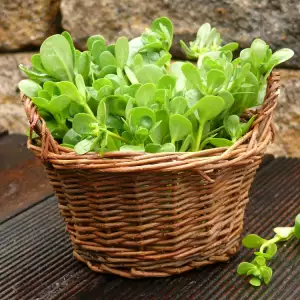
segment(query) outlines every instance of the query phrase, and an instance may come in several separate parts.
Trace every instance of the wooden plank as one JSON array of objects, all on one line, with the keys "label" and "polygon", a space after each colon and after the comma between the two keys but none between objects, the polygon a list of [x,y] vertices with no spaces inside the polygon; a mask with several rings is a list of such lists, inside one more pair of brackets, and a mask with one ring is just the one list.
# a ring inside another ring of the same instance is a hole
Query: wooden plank
[{"label": "wooden plank", "polygon": [[53,194],[52,188],[50,186],[43,167],[39,160],[26,148],[27,136],[17,134],[11,135],[3,134],[5,135],[0,136],[0,220],[6,219],[8,217],[32,204],[37,202],[49,195]]}]

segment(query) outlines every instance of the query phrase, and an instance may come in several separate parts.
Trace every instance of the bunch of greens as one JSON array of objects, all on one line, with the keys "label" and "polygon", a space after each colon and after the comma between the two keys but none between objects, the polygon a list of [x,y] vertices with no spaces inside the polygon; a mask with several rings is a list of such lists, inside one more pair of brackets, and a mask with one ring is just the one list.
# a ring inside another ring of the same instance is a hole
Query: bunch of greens
[{"label": "bunch of greens", "polygon": [[65,146],[73,149],[79,154],[94,151],[102,153],[108,151],[176,152],[198,151],[205,148],[229,146],[249,131],[255,116],[250,119],[244,119],[240,117],[245,110],[260,105],[263,101],[266,89],[266,80],[274,66],[290,58],[293,54],[293,50],[283,49],[273,53],[267,44],[259,39],[255,40],[249,49],[244,49],[238,58],[234,59],[232,53],[238,46],[237,42],[221,46],[220,34],[208,24],[201,25],[196,39],[189,48],[182,42],[183,48],[189,57],[198,59],[197,66],[189,62],[171,62],[170,48],[173,40],[173,26],[169,19],[163,17],[155,20],[152,24],[141,36],[130,41],[124,37],[119,38],[115,44],[107,45],[105,39],[99,35],[91,36],[87,42],[87,51],[76,50],[69,32],[54,35],[45,40],[41,46],[40,53],[32,57],[32,68],[28,69],[21,64],[20,69],[30,78],[20,82],[19,87],[22,92],[32,99],[55,139]]},{"label": "bunch of greens", "polygon": [[244,275],[251,276],[250,284],[254,286],[260,286],[263,281],[266,285],[270,282],[272,275],[272,269],[267,265],[270,260],[274,257],[277,251],[277,242],[286,241],[295,236],[298,239],[300,239],[300,214],[297,214],[294,227],[278,227],[274,229],[275,235],[272,239],[268,240],[264,239],[256,234],[251,234],[247,236],[243,239],[242,243],[245,247],[250,249],[259,248],[259,251],[255,252],[254,251],[255,257],[251,262],[252,263],[244,262],[240,263],[236,272],[240,275]]}]

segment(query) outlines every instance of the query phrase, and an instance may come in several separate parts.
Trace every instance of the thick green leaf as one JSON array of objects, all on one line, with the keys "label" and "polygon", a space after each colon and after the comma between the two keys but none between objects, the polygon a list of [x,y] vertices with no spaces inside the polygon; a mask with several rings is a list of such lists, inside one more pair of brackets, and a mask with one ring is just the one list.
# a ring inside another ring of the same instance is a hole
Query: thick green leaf
[{"label": "thick green leaf", "polygon": [[266,56],[267,52],[267,51],[269,47],[263,40],[259,39],[255,39],[252,43],[251,46],[254,62],[257,66],[258,67],[260,67],[260,65],[264,60]]},{"label": "thick green leaf", "polygon": [[135,97],[136,101],[136,103],[141,107],[150,107],[153,102],[156,90],[156,88],[154,84],[152,83],[147,83],[143,85],[137,90]]},{"label": "thick green leaf", "polygon": [[60,113],[69,106],[70,102],[70,99],[65,95],[59,95],[61,96],[52,97],[51,101],[49,103],[48,108],[51,113],[55,115]]},{"label": "thick green leaf", "polygon": [[22,70],[29,78],[30,79],[34,81],[39,84],[42,83],[49,81],[55,81],[56,79],[52,77],[45,73],[41,73],[38,71],[34,70],[30,70],[25,67],[21,64],[19,66],[20,70]]},{"label": "thick green leaf", "polygon": [[201,90],[202,82],[199,71],[193,64],[189,63],[184,63],[181,69],[183,73],[187,80],[191,82],[193,85],[194,86],[200,90]]},{"label": "thick green leaf", "polygon": [[132,60],[133,66],[136,71],[144,66],[144,62],[143,57],[142,55],[138,53],[139,54],[136,54],[133,58],[133,62]]},{"label": "thick green leaf", "polygon": [[46,99],[39,97],[32,97],[32,102],[40,109],[42,109],[46,111],[49,111],[49,101]]},{"label": "thick green leaf", "polygon": [[109,51],[103,51],[100,55],[99,64],[102,70],[105,66],[117,66],[116,59]]},{"label": "thick green leaf", "polygon": [[81,53],[77,62],[77,73],[82,75],[86,83],[87,83],[89,74],[90,74],[90,69],[91,59],[89,54],[87,51],[83,51],[85,52]]},{"label": "thick green leaf", "polygon": [[108,112],[114,114],[125,117],[125,112],[127,104],[127,101],[125,97],[120,95],[110,95],[112,96],[107,96],[107,97],[103,99],[106,103]]},{"label": "thick green leaf", "polygon": [[65,31],[60,34],[65,37],[65,38],[68,42],[70,46],[72,53],[73,60],[73,64],[75,64],[75,49],[73,41],[71,36],[69,32]]},{"label": "thick green leaf", "polygon": [[148,108],[144,107],[137,107],[132,109],[129,118],[129,125],[134,128],[136,129],[141,126],[149,130],[155,123],[156,121],[156,117],[154,112]]},{"label": "thick green leaf", "polygon": [[251,263],[245,262],[243,262],[239,264],[237,270],[237,274],[239,275],[243,275],[248,274],[246,273],[254,267],[255,266]]},{"label": "thick green leaf", "polygon": [[71,100],[72,101],[76,102],[81,105],[85,103],[85,100],[79,92],[79,91],[75,85],[71,82],[65,81],[60,81],[62,82],[57,82],[56,84],[59,89],[61,93],[67,95]]},{"label": "thick green leaf", "polygon": [[98,79],[94,81],[92,87],[93,85],[93,88],[97,91],[101,89],[102,87],[107,86],[113,87],[113,85],[111,81],[112,80],[110,80],[106,78],[102,78]]},{"label": "thick green leaf", "polygon": [[112,66],[105,66],[100,72],[98,77],[101,78],[102,78],[110,74],[115,74],[117,73],[117,69],[116,66],[110,65]]},{"label": "thick green leaf", "polygon": [[152,153],[156,153],[160,152],[161,149],[161,145],[159,144],[158,144],[151,143],[147,144],[145,148],[145,152]]},{"label": "thick green leaf", "polygon": [[225,106],[225,102],[224,101],[221,97],[217,96],[213,96],[209,95],[210,96],[205,96],[198,101],[195,105],[188,110],[185,114],[186,117],[193,113],[197,109],[201,122],[205,122],[213,119],[219,115],[223,110]]},{"label": "thick green leaf", "polygon": [[149,131],[145,128],[142,127],[138,129],[135,133],[136,140],[140,143],[144,143],[146,139],[147,139],[149,135]]},{"label": "thick green leaf", "polygon": [[261,274],[263,278],[265,284],[268,284],[270,281],[272,277],[272,269],[270,267],[266,266],[262,266],[261,269]]},{"label": "thick green leaf", "polygon": [[152,130],[151,131],[150,137],[154,143],[160,144],[162,143],[164,138],[169,135],[169,117],[168,113],[164,110],[159,110],[155,112],[156,117],[156,121],[159,122],[159,125],[157,126]]},{"label": "thick green leaf", "polygon": [[72,126],[75,132],[82,135],[92,134],[95,129],[97,128],[98,124],[96,123],[94,118],[88,114],[84,113],[80,113],[76,115],[75,115]]},{"label": "thick green leaf", "polygon": [[186,99],[183,97],[179,96],[174,98],[171,100],[171,111],[173,114],[177,114],[184,115],[184,114],[187,109],[188,108]]},{"label": "thick green leaf", "polygon": [[105,41],[104,41],[100,39],[95,41],[92,46],[91,54],[93,58],[93,61],[98,65],[100,65],[100,57],[101,53],[105,51],[106,50]]},{"label": "thick green leaf", "polygon": [[171,47],[173,39],[173,25],[171,21],[167,18],[166,17],[162,17],[157,19],[152,22],[151,29],[154,31],[162,31],[164,34],[168,42],[168,47],[167,45],[166,50],[169,50],[170,46]]},{"label": "thick green leaf", "polygon": [[262,256],[256,256],[254,260],[255,263],[260,266],[265,266],[266,264],[266,259]]},{"label": "thick green leaf", "polygon": [[74,149],[77,154],[84,154],[92,150],[92,149],[94,145],[94,141],[95,143],[96,138],[88,138],[81,141],[75,145]]},{"label": "thick green leaf", "polygon": [[48,92],[51,97],[55,95],[56,96],[60,95],[60,93],[59,89],[56,84],[57,83],[50,81],[48,81],[44,83],[43,88],[44,90]]},{"label": "thick green leaf", "polygon": [[120,145],[120,141],[116,139],[113,139],[109,134],[107,137],[107,147],[109,151],[119,151]]},{"label": "thick green leaf", "polygon": [[94,42],[99,41],[101,41],[102,44],[105,45],[105,38],[104,40],[103,36],[99,35],[94,35],[90,37],[89,36],[87,43],[89,52],[90,50],[91,52]]},{"label": "thick green leaf", "polygon": [[230,136],[233,142],[235,142],[242,134],[242,130],[240,124],[240,120],[239,116],[235,115],[232,115],[227,118],[224,119],[224,126],[226,131]]},{"label": "thick green leaf", "polygon": [[182,67],[184,63],[185,62],[178,61],[173,63],[172,63],[170,67],[171,74],[175,76],[177,78],[176,85],[176,91],[181,91],[184,89],[185,85],[186,78],[185,77],[182,71]]},{"label": "thick green leaf", "polygon": [[115,53],[117,65],[118,68],[123,69],[128,59],[129,53],[129,46],[128,39],[125,37],[121,37],[116,41],[115,48]]},{"label": "thick green leaf", "polygon": [[219,92],[218,95],[219,96],[224,99],[225,105],[224,110],[226,110],[230,109],[234,102],[234,99],[231,93],[225,90],[223,90]]},{"label": "thick green leaf", "polygon": [[[161,106],[161,105],[165,104],[168,99],[168,91],[164,89],[157,89],[155,93],[154,100],[155,103],[159,104],[160,108]],[[169,106],[164,107],[169,111]]]},{"label": "thick green leaf", "polygon": [[192,135],[190,135],[192,134],[188,135],[182,144],[181,148],[180,148],[179,152],[185,152],[190,148],[192,141]]},{"label": "thick green leaf", "polygon": [[40,50],[40,55],[43,66],[47,72],[49,74],[53,77],[58,79],[62,81],[73,81],[74,77],[74,72],[73,74],[74,66],[73,55],[72,50],[69,43],[66,38],[59,34],[55,34],[46,39],[42,44]]},{"label": "thick green leaf", "polygon": [[162,145],[160,151],[158,152],[174,152],[176,151],[175,146],[174,144],[170,143],[166,143]]},{"label": "thick green leaf", "polygon": [[216,91],[220,89],[222,86],[225,80],[225,76],[223,71],[216,69],[211,69],[207,74],[207,87],[208,93],[211,93]]},{"label": "thick green leaf", "polygon": [[230,147],[233,143],[233,142],[224,138],[210,138],[209,143],[215,146],[216,147]]},{"label": "thick green leaf", "polygon": [[164,74],[161,68],[155,65],[144,65],[144,66],[137,70],[136,72],[136,76],[139,82],[143,84],[148,83],[152,83],[157,84],[159,80]]},{"label": "thick green leaf", "polygon": [[248,282],[253,286],[256,286],[257,287],[261,285],[261,282],[258,278],[254,277]]},{"label": "thick green leaf", "polygon": [[135,97],[137,91],[142,85],[139,83],[135,84],[130,85],[127,91],[127,94],[132,97]]},{"label": "thick green leaf", "polygon": [[160,89],[166,89],[171,91],[175,88],[176,82],[176,77],[169,75],[163,75],[159,80],[157,84],[157,88]]},{"label": "thick green leaf", "polygon": [[241,134],[243,135],[247,133],[252,125],[252,124],[254,121],[256,117],[256,115],[255,115],[253,116],[252,116],[250,120],[246,123],[241,124]]},{"label": "thick green leaf", "polygon": [[81,97],[82,97],[82,100],[83,98],[85,103],[86,99],[86,89],[84,79],[82,75],[81,74],[77,74],[75,78],[76,85]]},{"label": "thick green leaf", "polygon": [[183,116],[178,114],[175,114],[171,116],[169,120],[169,126],[171,137],[173,143],[177,141],[182,140],[188,135],[192,132],[192,124],[190,121],[190,120]]},{"label": "thick green leaf", "polygon": [[74,145],[74,146],[78,143],[79,143],[81,139],[81,135],[78,134],[71,128],[65,135],[63,139],[63,143],[65,144]]},{"label": "thick green leaf", "polygon": [[110,86],[106,85],[101,88],[100,89],[97,94],[97,98],[98,100],[102,100],[104,98],[113,94],[113,88]]},{"label": "thick green leaf", "polygon": [[133,103],[132,99],[134,98],[130,98],[127,103],[126,105],[125,114],[126,119],[128,119],[131,111],[133,107]]},{"label": "thick green leaf", "polygon": [[276,227],[278,228],[274,228],[273,230],[277,235],[283,239],[287,239],[288,238],[293,234],[294,228],[292,227]]},{"label": "thick green leaf", "polygon": [[119,130],[123,128],[123,124],[121,120],[118,116],[108,115],[107,118],[106,124],[107,128],[111,128]]},{"label": "thick green leaf", "polygon": [[[187,104],[190,109],[196,105],[199,100],[201,96],[200,92],[199,91],[195,89],[190,89],[192,90],[188,90],[185,94],[185,98],[187,102]],[[194,114],[198,121],[199,119],[199,117],[197,109],[194,110]]]},{"label": "thick green leaf", "polygon": [[292,57],[293,57],[294,53],[291,49],[283,48],[285,49],[281,49],[272,54],[270,61],[266,64],[265,69],[266,71],[271,69],[275,66],[285,61],[286,61]]},{"label": "thick green leaf", "polygon": [[255,248],[257,248],[261,246],[265,241],[264,239],[259,236],[255,234],[250,234],[243,238],[242,242],[243,246],[250,249]]},{"label": "thick green leaf", "polygon": [[45,90],[39,90],[38,93],[38,97],[43,98],[49,101],[51,100],[51,97],[49,93]]},{"label": "thick green leaf", "polygon": [[160,67],[162,67],[168,63],[169,63],[172,57],[173,56],[169,53],[165,52],[164,54],[163,52],[158,60],[156,60],[155,64]]},{"label": "thick green leaf", "polygon": [[18,85],[18,86],[22,93],[23,93],[27,96],[31,98],[36,97],[38,96],[38,92],[42,89],[40,85],[33,81],[28,79],[24,79],[26,80],[21,80]]},{"label": "thick green leaf", "polygon": [[135,74],[129,67],[125,66],[124,69],[125,72],[127,77],[128,77],[129,81],[133,84],[138,84],[138,79],[137,79]]},{"label": "thick green leaf", "polygon": [[46,72],[46,71],[42,65],[42,63],[41,59],[40,54],[35,54],[31,57],[31,61],[33,68],[40,72],[45,74]]},{"label": "thick green leaf", "polygon": [[232,43],[229,43],[223,46],[218,50],[222,51],[235,51],[239,46],[239,44],[235,42],[230,42]]},{"label": "thick green leaf", "polygon": [[69,114],[72,118],[73,117],[78,113],[84,112],[84,110],[83,106],[82,106],[75,102],[71,102],[69,108]]}]

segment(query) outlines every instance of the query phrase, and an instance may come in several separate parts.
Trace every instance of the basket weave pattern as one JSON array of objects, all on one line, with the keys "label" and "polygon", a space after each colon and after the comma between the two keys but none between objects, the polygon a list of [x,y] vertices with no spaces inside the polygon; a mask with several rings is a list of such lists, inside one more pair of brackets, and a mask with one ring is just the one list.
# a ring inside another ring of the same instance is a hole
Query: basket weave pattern
[{"label": "basket weave pattern", "polygon": [[[266,148],[273,138],[272,114],[277,102],[279,86],[279,75],[273,72],[268,81],[267,93],[263,106],[256,112],[258,116],[252,126],[252,130],[230,147],[211,149],[193,153],[163,153],[151,154],[116,152],[106,153],[103,158],[96,154],[76,155],[73,150],[62,147],[54,140],[47,128],[45,122],[39,115],[36,108],[29,98],[23,97],[24,105],[32,129],[27,145],[45,164],[49,179],[57,195],[61,214],[64,218],[74,249],[74,256],[88,265],[93,271],[116,274],[131,278],[154,276],[167,276],[184,272],[208,264],[228,260],[237,250],[243,225],[245,207],[248,200],[248,191]],[[33,129],[39,136],[38,143],[32,141]],[[254,112],[248,112],[248,118]]]}]

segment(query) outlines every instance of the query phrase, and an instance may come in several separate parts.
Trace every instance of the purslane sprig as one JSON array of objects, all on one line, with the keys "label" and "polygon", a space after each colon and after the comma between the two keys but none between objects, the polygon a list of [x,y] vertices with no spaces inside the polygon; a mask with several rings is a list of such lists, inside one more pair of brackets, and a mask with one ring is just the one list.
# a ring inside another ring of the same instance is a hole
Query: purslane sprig
[{"label": "purslane sprig", "polygon": [[145,30],[142,35],[129,41],[126,37],[119,37],[115,44],[108,45],[101,35],[91,36],[87,42],[87,52],[75,49],[71,35],[67,32],[49,37],[41,44],[40,53],[32,56],[32,68],[27,68],[21,65],[21,70],[30,78],[20,82],[19,87],[24,94],[31,98],[55,139],[65,146],[73,149],[76,153],[116,151],[173,152],[178,151],[182,152],[195,151],[213,147],[226,147],[230,146],[249,131],[255,118],[245,119],[240,117],[246,110],[262,103],[266,87],[266,79],[274,66],[290,58],[294,53],[288,49],[279,50],[273,54],[269,47],[262,40],[255,40],[249,48],[242,51],[240,57],[233,59],[233,52],[238,46],[237,42],[221,46],[222,40],[219,33],[208,24],[201,25],[195,41],[191,42],[189,49],[183,42],[182,45],[188,56],[199,59],[196,66],[189,62],[179,62],[171,63],[171,55],[169,51],[173,41],[173,25],[168,18],[162,17],[153,21],[150,28]]},{"label": "purslane sprig", "polygon": [[250,263],[246,262],[240,263],[237,269],[238,275],[245,275],[251,277],[249,283],[254,286],[260,286],[263,281],[266,284],[268,284],[272,277],[273,272],[272,268],[268,265],[269,261],[276,255],[277,251],[277,243],[280,242],[286,241],[294,237],[300,240],[300,214],[297,214],[295,221],[295,225],[292,227],[278,227],[274,229],[275,234],[274,237],[269,240],[267,240],[255,234],[250,234],[245,237],[242,241],[243,246],[247,248],[252,249],[259,248],[259,251],[254,252],[255,257]]}]

